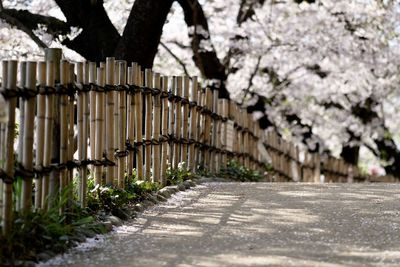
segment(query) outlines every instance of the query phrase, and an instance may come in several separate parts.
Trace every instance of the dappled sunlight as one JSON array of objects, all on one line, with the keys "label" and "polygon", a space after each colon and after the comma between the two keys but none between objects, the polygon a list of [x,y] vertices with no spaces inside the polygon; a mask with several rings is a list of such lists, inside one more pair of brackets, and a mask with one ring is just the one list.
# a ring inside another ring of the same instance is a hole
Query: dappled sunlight
[{"label": "dappled sunlight", "polygon": [[[66,266],[111,266],[111,260],[118,257],[117,266],[196,266],[200,267],[247,266],[289,266],[356,267],[365,265],[376,266],[397,266],[400,261],[400,252],[398,237],[400,233],[400,205],[394,200],[398,194],[383,186],[379,187],[382,192],[376,193],[368,186],[346,187],[346,185],[312,186],[303,187],[296,184],[254,184],[254,187],[242,184],[220,184],[216,183],[187,192],[180,192],[172,197],[179,204],[162,203],[146,211],[128,225],[119,227],[105,239],[99,247],[90,249],[91,257],[84,256],[89,252],[76,253]],[[108,253],[109,257],[104,256],[104,251]]]}]

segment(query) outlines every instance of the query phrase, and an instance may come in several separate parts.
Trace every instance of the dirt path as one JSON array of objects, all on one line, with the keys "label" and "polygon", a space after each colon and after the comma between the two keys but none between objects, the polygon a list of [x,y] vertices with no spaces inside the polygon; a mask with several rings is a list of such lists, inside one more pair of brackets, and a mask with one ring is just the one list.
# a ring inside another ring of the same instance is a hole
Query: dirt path
[{"label": "dirt path", "polygon": [[400,266],[400,185],[386,184],[349,184],[323,185],[296,184],[246,183],[211,183],[199,186],[192,190],[176,194],[170,200],[147,211],[125,226],[119,228],[97,241],[84,244],[66,255],[54,259],[43,266],[147,266],[151,267],[164,266],[333,266]]}]

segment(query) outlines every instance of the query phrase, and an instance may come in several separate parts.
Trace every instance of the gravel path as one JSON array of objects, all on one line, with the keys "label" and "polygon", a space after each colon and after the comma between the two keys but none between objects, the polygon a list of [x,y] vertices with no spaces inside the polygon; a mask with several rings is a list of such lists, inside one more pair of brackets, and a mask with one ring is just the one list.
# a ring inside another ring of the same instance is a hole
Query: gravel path
[{"label": "gravel path", "polygon": [[324,267],[353,266],[400,266],[400,184],[333,184],[329,185],[261,183],[210,183],[199,186],[192,190],[176,194],[167,202],[156,206],[145,212],[127,225],[118,228],[98,240],[91,240],[63,256],[54,259],[40,266],[181,266],[320,266]]}]

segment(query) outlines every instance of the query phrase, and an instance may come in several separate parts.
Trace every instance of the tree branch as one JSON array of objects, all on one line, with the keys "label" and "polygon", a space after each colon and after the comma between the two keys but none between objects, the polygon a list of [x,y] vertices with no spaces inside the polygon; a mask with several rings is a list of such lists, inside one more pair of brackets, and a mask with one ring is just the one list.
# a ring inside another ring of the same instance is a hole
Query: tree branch
[{"label": "tree branch", "polygon": [[182,67],[185,74],[185,75],[190,77],[190,76],[187,70],[186,66],[182,60],[180,60],[178,56],[173,53],[171,49],[170,49],[162,42],[160,42],[160,45],[175,59],[178,63]]},{"label": "tree branch", "polygon": [[[18,12],[17,10],[4,9],[2,8],[0,12],[0,18],[2,19],[12,26],[13,26],[24,32],[41,48],[47,48],[47,45],[37,36],[33,33],[33,30],[37,28],[38,24],[37,23],[28,25],[24,24],[25,21],[26,23],[26,17],[25,19],[21,21],[20,19],[15,17],[9,14],[13,14],[15,10],[17,15],[23,13],[28,14],[32,14],[27,11]],[[36,17],[32,13],[33,16],[30,17]],[[19,18],[23,19],[23,16]]]},{"label": "tree branch", "polygon": [[2,18],[12,25],[17,26],[18,25],[14,25],[12,20],[16,20],[27,28],[31,30],[38,28],[38,25],[46,25],[45,29],[46,33],[50,34],[53,36],[57,37],[57,35],[65,35],[69,33],[70,29],[69,25],[65,22],[56,18],[32,13],[27,10],[7,9],[2,9],[0,12],[0,18]]},{"label": "tree branch", "polygon": [[257,60],[257,62],[253,72],[252,72],[248,83],[248,87],[245,89],[244,90],[244,95],[240,104],[243,104],[244,101],[251,88],[253,84],[253,80],[257,73],[259,69],[262,56],[259,56]]},{"label": "tree branch", "polygon": [[[224,98],[229,98],[229,93],[225,87],[225,82],[227,78],[225,66],[222,64],[217,56],[215,49],[211,41],[207,19],[198,0],[177,0],[183,9],[185,21],[189,29],[189,37],[191,40],[191,45],[194,56],[193,55],[193,60],[196,66],[200,71],[203,77],[210,80],[216,80],[220,81],[217,85],[219,92],[219,97]],[[205,43],[208,47],[203,47]]]}]

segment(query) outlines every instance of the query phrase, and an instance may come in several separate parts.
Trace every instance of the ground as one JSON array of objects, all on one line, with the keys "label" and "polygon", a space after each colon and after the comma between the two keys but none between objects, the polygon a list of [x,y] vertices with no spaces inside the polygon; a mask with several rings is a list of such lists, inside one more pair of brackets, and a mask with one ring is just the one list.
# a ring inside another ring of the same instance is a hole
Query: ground
[{"label": "ground", "polygon": [[209,183],[198,186],[191,190],[176,194],[167,202],[156,206],[146,211],[134,220],[96,241],[92,240],[73,250],[68,254],[54,259],[41,266],[167,266],[319,266],[323,267],[354,266],[400,266],[400,185],[390,184],[325,184],[321,185],[288,183]]}]

